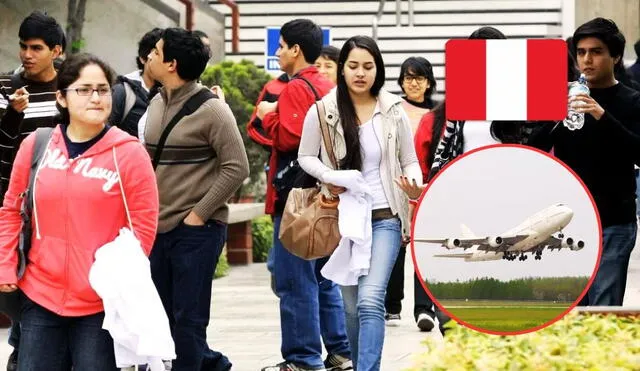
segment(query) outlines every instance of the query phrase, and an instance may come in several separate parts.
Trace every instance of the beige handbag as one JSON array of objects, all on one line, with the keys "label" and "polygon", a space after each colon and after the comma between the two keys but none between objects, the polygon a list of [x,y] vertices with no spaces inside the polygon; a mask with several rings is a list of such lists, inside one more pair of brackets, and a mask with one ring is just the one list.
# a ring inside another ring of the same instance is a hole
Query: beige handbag
[{"label": "beige handbag", "polygon": [[[331,255],[338,245],[341,238],[338,225],[338,198],[328,200],[320,191],[320,186],[310,188],[293,188],[288,195],[280,225],[279,238],[283,246],[291,253],[305,260],[311,260]],[[337,163],[330,138],[328,124],[326,123],[324,106],[322,100],[316,103],[322,136],[327,152],[334,169],[338,169]]]}]

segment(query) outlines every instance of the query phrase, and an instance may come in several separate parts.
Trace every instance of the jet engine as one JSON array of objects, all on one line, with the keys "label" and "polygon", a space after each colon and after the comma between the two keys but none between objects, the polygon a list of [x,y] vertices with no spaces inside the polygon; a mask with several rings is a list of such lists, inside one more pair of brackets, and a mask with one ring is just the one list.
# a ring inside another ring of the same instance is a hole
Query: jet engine
[{"label": "jet engine", "polygon": [[503,239],[499,236],[495,236],[497,237],[489,237],[487,238],[487,242],[492,248],[496,248],[501,246],[503,242]]},{"label": "jet engine", "polygon": [[564,237],[561,244],[562,248],[571,248],[572,250],[576,248],[572,245],[574,245],[574,241],[573,238],[569,237]]},{"label": "jet engine", "polygon": [[460,246],[461,244],[460,240],[458,239],[447,239],[445,243],[445,247],[448,249],[454,249]]},{"label": "jet engine", "polygon": [[580,240],[578,242],[573,245],[569,248],[573,251],[578,251],[582,249],[585,245],[584,241]]}]

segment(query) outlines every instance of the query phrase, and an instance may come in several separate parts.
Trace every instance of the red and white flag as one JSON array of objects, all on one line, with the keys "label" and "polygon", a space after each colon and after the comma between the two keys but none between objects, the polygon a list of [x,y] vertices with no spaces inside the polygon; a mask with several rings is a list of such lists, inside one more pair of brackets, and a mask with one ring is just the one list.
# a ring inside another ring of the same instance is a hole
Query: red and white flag
[{"label": "red and white flag", "polygon": [[481,120],[485,121],[502,120],[561,120],[566,117],[568,100],[567,91],[567,49],[565,41],[557,39],[481,40],[450,40],[446,43],[445,52],[446,116],[448,120]]}]

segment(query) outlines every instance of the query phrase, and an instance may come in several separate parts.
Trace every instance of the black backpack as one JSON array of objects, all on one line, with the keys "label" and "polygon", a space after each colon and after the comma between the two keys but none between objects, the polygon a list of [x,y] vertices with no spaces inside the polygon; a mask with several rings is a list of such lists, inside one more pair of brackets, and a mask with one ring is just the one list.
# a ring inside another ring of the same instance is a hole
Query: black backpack
[{"label": "black backpack", "polygon": [[149,95],[144,89],[140,83],[131,80],[124,76],[118,76],[114,89],[117,89],[117,85],[121,85],[124,89],[125,97],[124,108],[120,117],[111,117],[111,123],[135,137],[139,137],[138,128],[139,121],[146,111],[149,104]]},{"label": "black backpack", "polygon": [[[300,187],[301,188],[309,188],[315,186],[317,180],[305,172],[300,166],[297,160],[298,156],[298,149],[287,152],[277,152],[278,158],[275,175],[272,184],[276,193],[275,210],[277,214],[282,213],[289,194],[292,188]],[[320,101],[322,97],[318,93],[311,83],[306,78],[300,77],[296,77],[293,79],[299,79],[305,82],[313,93],[316,102]]]}]

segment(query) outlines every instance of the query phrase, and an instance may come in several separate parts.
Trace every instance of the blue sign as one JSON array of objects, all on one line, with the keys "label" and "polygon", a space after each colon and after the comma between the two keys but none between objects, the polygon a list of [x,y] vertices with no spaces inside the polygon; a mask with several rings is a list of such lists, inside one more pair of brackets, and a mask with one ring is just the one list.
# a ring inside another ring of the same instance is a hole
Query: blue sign
[{"label": "blue sign", "polygon": [[[265,50],[265,61],[264,68],[267,72],[276,73],[280,72],[280,68],[278,58],[276,52],[279,46],[280,31],[280,27],[266,27]],[[322,28],[323,34],[323,45],[331,45],[331,37],[330,28]]]}]

